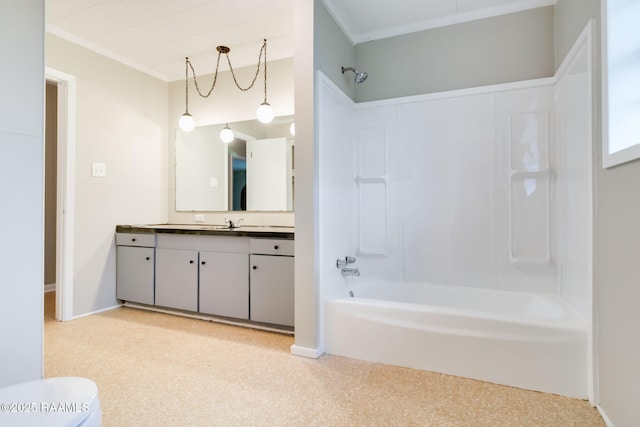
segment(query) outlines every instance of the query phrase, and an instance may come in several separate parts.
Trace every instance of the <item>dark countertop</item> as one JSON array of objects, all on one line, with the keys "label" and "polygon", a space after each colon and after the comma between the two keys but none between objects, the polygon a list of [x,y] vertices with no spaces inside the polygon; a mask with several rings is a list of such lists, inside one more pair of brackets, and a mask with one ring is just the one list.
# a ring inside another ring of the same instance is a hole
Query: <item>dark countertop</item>
[{"label": "dark countertop", "polygon": [[218,225],[192,224],[143,224],[141,225],[116,225],[116,232],[120,233],[165,234],[211,235],[220,236],[233,236],[256,237],[285,239],[294,240],[294,227],[278,226],[241,226],[238,228],[231,229]]}]

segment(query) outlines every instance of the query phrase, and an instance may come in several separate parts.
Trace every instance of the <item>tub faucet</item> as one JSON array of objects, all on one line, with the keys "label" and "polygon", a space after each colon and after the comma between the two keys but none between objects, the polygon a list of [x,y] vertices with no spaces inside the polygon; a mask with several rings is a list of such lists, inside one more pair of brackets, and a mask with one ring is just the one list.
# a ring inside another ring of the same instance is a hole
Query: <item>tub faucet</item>
[{"label": "tub faucet", "polygon": [[342,268],[349,264],[355,263],[356,262],[356,258],[355,257],[347,256],[343,259],[337,259],[336,263],[336,267],[341,269]]},{"label": "tub faucet", "polygon": [[341,269],[341,273],[343,277],[350,276],[356,276],[356,277],[360,276],[360,273],[358,268],[352,268],[342,267]]}]

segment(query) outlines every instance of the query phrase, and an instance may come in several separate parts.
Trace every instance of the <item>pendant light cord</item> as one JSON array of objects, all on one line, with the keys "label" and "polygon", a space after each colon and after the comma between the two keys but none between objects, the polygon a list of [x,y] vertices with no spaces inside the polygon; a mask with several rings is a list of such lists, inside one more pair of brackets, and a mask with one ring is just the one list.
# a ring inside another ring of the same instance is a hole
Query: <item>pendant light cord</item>
[{"label": "pendant light cord", "polygon": [[189,92],[188,88],[189,80],[188,76],[189,66],[190,62],[187,56],[185,59],[185,110],[185,114],[189,114],[188,106],[189,102]]},{"label": "pendant light cord", "polygon": [[187,109],[188,111],[188,74],[190,68],[193,76],[194,84],[199,95],[204,98],[208,98],[211,94],[216,84],[218,76],[220,60],[223,53],[226,55],[228,64],[236,87],[242,91],[249,91],[254,85],[260,72],[262,62],[262,58],[264,55],[264,81],[265,103],[267,98],[267,46],[267,41],[265,38],[263,44],[259,53],[257,69],[252,81],[248,87],[244,88],[239,84],[230,60],[228,52],[231,50],[227,48],[222,49],[218,49],[218,54],[213,82],[211,87],[206,94],[203,94],[199,87],[196,74],[193,66],[189,59],[185,57],[186,71],[186,89]]}]

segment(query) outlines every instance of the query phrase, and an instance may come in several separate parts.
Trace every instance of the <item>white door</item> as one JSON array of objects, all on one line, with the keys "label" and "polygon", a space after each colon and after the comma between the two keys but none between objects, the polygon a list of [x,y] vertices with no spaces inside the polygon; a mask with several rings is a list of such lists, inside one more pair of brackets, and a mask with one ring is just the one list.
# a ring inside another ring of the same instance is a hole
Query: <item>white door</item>
[{"label": "white door", "polygon": [[247,210],[260,211],[287,211],[287,143],[286,138],[271,138],[273,139],[253,140],[247,142]]}]

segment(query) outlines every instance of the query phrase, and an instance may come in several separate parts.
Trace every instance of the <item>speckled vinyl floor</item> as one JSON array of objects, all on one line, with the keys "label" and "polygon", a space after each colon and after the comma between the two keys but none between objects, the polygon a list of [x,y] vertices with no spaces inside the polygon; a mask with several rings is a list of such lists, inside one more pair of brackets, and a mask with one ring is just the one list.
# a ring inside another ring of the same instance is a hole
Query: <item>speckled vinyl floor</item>
[{"label": "speckled vinyl floor", "polygon": [[121,308],[64,323],[53,320],[53,292],[45,297],[45,376],[84,376],[97,382],[103,413],[103,426],[462,426],[529,426],[580,427],[605,425],[598,413],[588,402],[549,394],[529,391],[429,372],[378,364],[329,355],[314,360],[290,355],[290,347],[294,339],[290,336],[128,308]]}]

